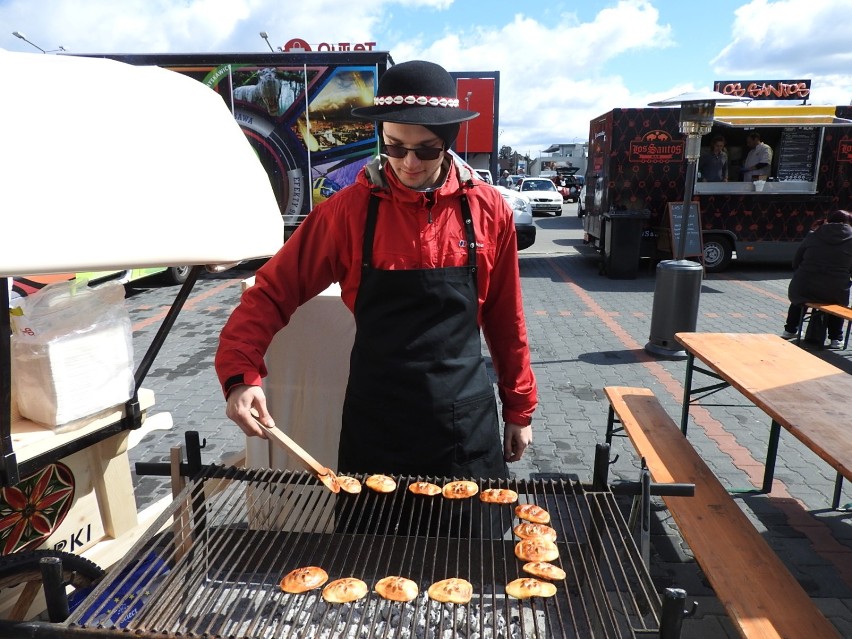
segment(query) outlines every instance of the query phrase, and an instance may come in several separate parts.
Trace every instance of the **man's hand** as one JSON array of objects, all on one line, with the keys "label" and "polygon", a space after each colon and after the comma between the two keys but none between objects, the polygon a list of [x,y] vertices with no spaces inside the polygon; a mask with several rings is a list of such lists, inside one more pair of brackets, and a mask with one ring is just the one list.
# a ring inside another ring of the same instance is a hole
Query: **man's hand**
[{"label": "man's hand", "polygon": [[514,462],[520,460],[529,444],[532,443],[532,430],[531,426],[523,426],[506,422],[504,429],[504,460],[507,462]]},{"label": "man's hand", "polygon": [[[227,399],[226,415],[239,426],[247,436],[255,436],[266,438],[265,430],[257,423],[258,421],[270,428],[275,425],[273,420],[267,409],[265,394],[260,386],[240,385],[233,388],[230,392]],[[253,408],[258,415],[257,419],[251,414]]]}]

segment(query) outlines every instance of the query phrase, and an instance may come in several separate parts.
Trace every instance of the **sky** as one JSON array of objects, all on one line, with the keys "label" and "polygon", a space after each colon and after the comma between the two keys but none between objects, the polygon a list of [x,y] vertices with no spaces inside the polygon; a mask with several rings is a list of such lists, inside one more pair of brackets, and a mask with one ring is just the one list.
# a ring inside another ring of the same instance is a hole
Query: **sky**
[{"label": "sky", "polygon": [[375,50],[388,51],[395,63],[416,59],[433,60],[453,72],[500,72],[499,144],[534,157],[549,145],[585,141],[591,119],[614,108],[640,106],[689,91],[712,90],[714,80],[812,80],[810,105],[852,104],[852,41],[848,35],[852,17],[852,0],[558,0],[545,3],[495,0],[306,0],[298,3],[291,0],[0,0],[0,49],[39,53],[33,46],[11,34],[16,31],[47,52],[63,47],[71,53],[185,53],[270,52],[259,32],[266,31],[273,48],[299,37],[314,46],[323,43],[376,43]]}]

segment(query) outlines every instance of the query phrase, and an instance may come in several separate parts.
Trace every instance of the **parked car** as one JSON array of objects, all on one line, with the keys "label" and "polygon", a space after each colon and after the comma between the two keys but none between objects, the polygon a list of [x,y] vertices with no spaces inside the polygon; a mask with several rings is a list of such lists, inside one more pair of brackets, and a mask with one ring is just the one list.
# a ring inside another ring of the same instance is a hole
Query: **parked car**
[{"label": "parked car", "polygon": [[579,193],[582,183],[575,174],[579,168],[572,167],[567,169],[559,169],[556,176],[551,178],[559,191],[562,195],[565,202],[577,202],[579,198]]},{"label": "parked car", "polygon": [[490,170],[486,169],[475,169],[476,173],[485,181],[490,184],[494,184]]},{"label": "parked car", "polygon": [[540,213],[551,213],[557,216],[562,216],[563,196],[560,194],[555,185],[550,179],[544,178],[525,177],[519,182],[518,191],[530,198],[532,207],[533,214]]},{"label": "parked car", "polygon": [[577,215],[578,218],[583,218],[586,212],[586,206],[585,201],[587,192],[585,182],[581,187],[578,198]]},{"label": "parked car", "polygon": [[[537,228],[534,223],[530,198],[514,190],[497,185],[490,185],[499,191],[509,205],[513,212],[514,224],[516,231],[518,251],[528,248],[534,244]],[[473,174],[484,181],[483,177],[478,170],[471,169]],[[454,157],[461,163],[466,164],[455,152],[451,151]]]},{"label": "parked car", "polygon": [[530,198],[525,194],[497,185],[493,186],[501,193],[513,211],[517,240],[518,250],[522,250],[528,248],[534,244],[536,233],[536,227],[533,221],[533,212]]}]

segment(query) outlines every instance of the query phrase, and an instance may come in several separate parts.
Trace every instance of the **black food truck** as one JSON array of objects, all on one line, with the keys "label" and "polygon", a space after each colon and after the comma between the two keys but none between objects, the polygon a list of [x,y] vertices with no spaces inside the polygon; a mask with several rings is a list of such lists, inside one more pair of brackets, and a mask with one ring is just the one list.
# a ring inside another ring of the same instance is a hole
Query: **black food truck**
[{"label": "black food truck", "polygon": [[[701,156],[708,152],[714,138],[723,137],[727,154],[726,181],[711,182],[697,173],[692,201],[698,205],[698,239],[686,257],[700,259],[709,273],[725,270],[732,260],[789,264],[799,243],[815,222],[836,208],[850,208],[852,169],[852,106],[758,106],[753,103],[746,106],[717,106],[712,131],[701,139]],[[679,108],[617,108],[592,120],[590,125],[584,241],[602,253],[604,266],[611,251],[619,251],[619,245],[607,246],[607,226],[622,216],[634,216],[640,257],[658,260],[673,256],[671,225],[673,207],[677,226],[683,206],[687,171],[684,156],[685,137],[679,132]],[[746,139],[754,131],[774,152],[767,180],[754,183],[743,169],[749,150]]]}]

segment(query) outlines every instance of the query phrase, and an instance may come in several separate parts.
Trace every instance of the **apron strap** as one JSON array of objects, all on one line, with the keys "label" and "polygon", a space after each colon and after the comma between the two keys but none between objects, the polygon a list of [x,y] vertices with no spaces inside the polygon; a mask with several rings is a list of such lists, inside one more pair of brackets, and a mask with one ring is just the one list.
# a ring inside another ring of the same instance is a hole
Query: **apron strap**
[{"label": "apron strap", "polygon": [[[372,263],[373,245],[380,199],[375,194],[371,194],[369,199],[362,253],[362,269],[369,268]],[[477,270],[476,243],[475,231],[469,203],[466,195],[461,195],[461,213],[467,241],[468,265],[474,274]]]}]

